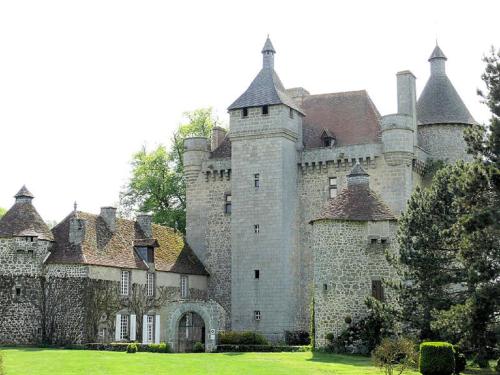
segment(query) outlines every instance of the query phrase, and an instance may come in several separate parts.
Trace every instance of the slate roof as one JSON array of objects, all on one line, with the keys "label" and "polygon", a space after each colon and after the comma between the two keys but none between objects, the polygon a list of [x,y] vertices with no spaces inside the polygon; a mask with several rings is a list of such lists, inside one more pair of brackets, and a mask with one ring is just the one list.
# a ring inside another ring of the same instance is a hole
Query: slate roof
[{"label": "slate roof", "polygon": [[[182,235],[173,229],[152,223],[152,236],[154,240],[146,239],[138,224],[133,221],[119,218],[116,219],[116,229],[114,233],[110,232],[105,222],[100,216],[78,211],[71,214],[53,229],[55,244],[47,263],[82,264],[139,269],[147,269],[146,265],[134,250],[134,246],[150,244],[154,247],[155,270],[187,274],[208,275],[206,269],[185,241]],[[69,242],[70,221],[75,215],[80,219],[85,220],[85,232],[84,239],[81,245],[74,245]]]},{"label": "slate roof", "polygon": [[335,137],[337,146],[357,144],[380,143],[381,129],[379,121],[380,115],[365,89],[360,91],[355,91],[303,96],[301,106],[307,115],[303,119],[303,136],[305,148],[311,148],[324,147],[321,137],[324,130]]},{"label": "slate roof", "polygon": [[247,89],[239,98],[228,107],[228,110],[233,110],[248,107],[257,107],[265,105],[271,105],[284,104],[304,114],[303,110],[297,105],[297,103],[286,94],[284,87],[275,71],[270,67],[263,67]]},{"label": "slate roof", "polygon": [[266,40],[265,44],[261,52],[263,53],[266,52],[271,52],[276,53],[276,52],[272,43],[269,37],[269,35]]},{"label": "slate roof", "polygon": [[23,185],[21,189],[19,191],[14,197],[17,198],[23,197],[34,198],[34,195],[27,189],[25,185]]},{"label": "slate roof", "polygon": [[211,152],[210,157],[214,159],[219,158],[224,158],[231,157],[231,143],[228,135],[226,135],[222,142],[220,144],[215,150]]},{"label": "slate roof", "polygon": [[[53,241],[53,236],[50,230],[30,201],[18,201],[12,206],[0,220],[0,237],[31,236],[37,237],[41,240]],[[31,194],[27,189],[21,194]],[[20,195],[24,197],[29,195]],[[34,196],[30,195],[28,196],[31,198]]]},{"label": "slate roof", "polygon": [[[397,220],[390,209],[376,193],[369,188],[368,175],[358,163],[348,176],[348,183],[346,188],[335,198],[329,199],[323,210],[319,216],[309,223],[320,220],[339,220],[362,221],[376,221]],[[366,183],[349,183],[349,177],[367,176]]]},{"label": "slate roof", "polygon": [[[476,122],[470,113],[443,69],[441,74],[432,74],[426,84],[417,102],[417,120],[419,125],[452,123],[457,124],[475,124]],[[431,64],[436,60],[441,59],[448,60],[440,48],[437,44],[429,59]]]}]

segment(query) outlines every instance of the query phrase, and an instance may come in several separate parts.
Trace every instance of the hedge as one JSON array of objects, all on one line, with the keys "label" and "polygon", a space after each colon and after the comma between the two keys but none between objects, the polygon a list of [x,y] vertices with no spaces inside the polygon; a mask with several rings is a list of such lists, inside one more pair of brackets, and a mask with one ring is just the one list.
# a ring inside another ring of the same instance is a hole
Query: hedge
[{"label": "hedge", "polygon": [[245,331],[240,332],[228,331],[226,332],[221,332],[219,335],[219,343],[222,345],[267,345],[269,344],[266,338],[260,334],[255,332]]},{"label": "hedge", "polygon": [[130,344],[133,344],[137,346],[137,351],[142,352],[166,353],[170,353],[172,351],[170,346],[168,343],[152,344],[128,343],[123,343],[97,343],[77,344],[64,346],[65,349],[84,350],[114,351],[125,352]]},{"label": "hedge", "polygon": [[303,346],[295,346],[273,345],[217,345],[217,352],[311,352],[311,345]]},{"label": "hedge", "polygon": [[455,357],[453,345],[445,342],[425,342],[420,345],[419,368],[420,372],[424,375],[453,375],[455,368]]}]

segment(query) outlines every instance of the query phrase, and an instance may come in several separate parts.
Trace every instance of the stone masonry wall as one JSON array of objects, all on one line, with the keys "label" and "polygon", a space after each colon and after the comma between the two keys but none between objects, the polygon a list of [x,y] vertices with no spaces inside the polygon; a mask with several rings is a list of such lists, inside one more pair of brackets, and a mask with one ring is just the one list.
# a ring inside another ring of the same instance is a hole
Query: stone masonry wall
[{"label": "stone masonry wall", "polygon": [[[326,334],[333,332],[336,337],[347,327],[344,319],[348,316],[355,321],[365,316],[367,312],[364,302],[366,297],[371,295],[371,288],[372,280],[378,280],[395,277],[394,271],[387,262],[384,253],[387,246],[391,252],[397,251],[396,234],[396,222],[373,223],[367,222],[341,221],[322,220],[315,222],[313,226],[314,270],[316,340],[318,348],[327,345]],[[368,235],[376,235],[388,238],[388,245],[368,244]],[[386,297],[391,298],[386,290]]]},{"label": "stone masonry wall", "polygon": [[450,163],[454,163],[459,160],[469,160],[472,158],[466,152],[467,146],[464,137],[464,131],[469,126],[458,124],[436,124],[432,125],[418,125],[418,141],[420,146],[430,153],[430,159],[446,161]]}]

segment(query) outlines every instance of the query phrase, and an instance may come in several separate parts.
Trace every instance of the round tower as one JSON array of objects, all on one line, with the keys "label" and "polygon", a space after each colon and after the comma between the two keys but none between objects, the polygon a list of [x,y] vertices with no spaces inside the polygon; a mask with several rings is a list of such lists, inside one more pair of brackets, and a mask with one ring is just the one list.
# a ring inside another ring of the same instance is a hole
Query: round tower
[{"label": "round tower", "polygon": [[186,179],[188,183],[196,181],[202,168],[202,164],[204,160],[208,159],[209,153],[209,146],[208,139],[204,137],[191,137],[184,140],[184,153],[183,158],[184,172]]},{"label": "round tower", "polygon": [[476,123],[446,74],[446,65],[447,58],[437,44],[429,59],[431,74],[417,103],[418,139],[418,145],[428,152],[431,159],[445,161],[453,163],[459,160],[465,160],[470,158],[466,151],[467,147],[463,134],[466,128]]}]

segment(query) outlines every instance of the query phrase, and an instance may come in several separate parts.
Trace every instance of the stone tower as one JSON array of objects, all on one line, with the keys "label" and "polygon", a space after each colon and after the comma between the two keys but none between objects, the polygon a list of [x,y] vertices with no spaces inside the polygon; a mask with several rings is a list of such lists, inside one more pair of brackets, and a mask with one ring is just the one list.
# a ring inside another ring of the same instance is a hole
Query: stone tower
[{"label": "stone tower", "polygon": [[476,123],[446,74],[445,66],[447,59],[440,47],[436,45],[429,59],[431,71],[430,77],[417,103],[418,135],[418,144],[430,154],[431,159],[452,162],[468,158],[465,152],[467,148],[463,135],[465,128]]},{"label": "stone tower", "polygon": [[271,339],[281,339],[284,330],[293,329],[297,297],[293,294],[294,276],[298,267],[297,195],[298,151],[302,146],[301,132],[303,112],[287,94],[274,68],[275,49],[268,37],[262,50],[263,67],[248,88],[228,109],[230,115],[231,165],[232,175],[231,179],[232,209],[231,225],[232,277],[231,286],[232,330],[254,330],[262,333]]}]

